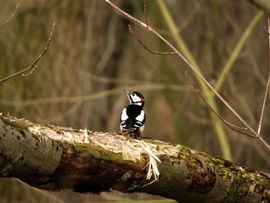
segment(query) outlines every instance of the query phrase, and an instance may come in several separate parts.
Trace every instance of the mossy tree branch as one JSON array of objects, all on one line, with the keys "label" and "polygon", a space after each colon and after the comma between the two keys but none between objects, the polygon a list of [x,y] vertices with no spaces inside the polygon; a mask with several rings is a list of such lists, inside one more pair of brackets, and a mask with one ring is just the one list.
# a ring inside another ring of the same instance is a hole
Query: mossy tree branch
[{"label": "mossy tree branch", "polygon": [[123,135],[112,133],[92,132],[88,130],[77,130],[47,125],[36,124],[29,121],[8,116],[0,116],[0,176],[16,177],[35,187],[51,190],[58,190],[68,188],[83,192],[98,192],[112,189],[124,192],[143,192],[171,198],[181,202],[265,202],[270,201],[270,179],[262,173],[251,170],[229,161],[213,157],[205,153],[196,151],[180,145],[174,145],[156,140],[148,139],[144,142],[150,146],[154,154],[162,161],[158,165],[160,176],[159,180],[149,184],[150,180],[146,180],[147,172],[148,155],[140,147],[142,142]]}]

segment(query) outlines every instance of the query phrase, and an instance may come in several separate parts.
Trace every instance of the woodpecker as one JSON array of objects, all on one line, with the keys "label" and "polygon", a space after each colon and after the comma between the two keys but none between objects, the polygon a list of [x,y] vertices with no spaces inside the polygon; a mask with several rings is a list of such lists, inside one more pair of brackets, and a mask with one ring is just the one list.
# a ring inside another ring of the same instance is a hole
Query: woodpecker
[{"label": "woodpecker", "polygon": [[128,134],[134,138],[137,139],[142,139],[141,134],[144,129],[144,125],[145,123],[146,117],[145,113],[143,109],[145,100],[143,95],[137,91],[133,91],[129,92],[123,89],[129,100],[130,104],[122,110],[122,112],[120,116],[120,129],[122,133],[124,133]]}]

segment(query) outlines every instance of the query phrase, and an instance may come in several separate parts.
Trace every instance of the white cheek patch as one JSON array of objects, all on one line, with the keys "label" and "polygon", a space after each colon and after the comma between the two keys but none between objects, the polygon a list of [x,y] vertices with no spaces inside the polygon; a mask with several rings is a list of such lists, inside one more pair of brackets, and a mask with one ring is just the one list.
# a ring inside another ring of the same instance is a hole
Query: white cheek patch
[{"label": "white cheek patch", "polygon": [[133,103],[134,102],[140,102],[141,100],[141,98],[135,94],[134,96],[132,95],[130,96]]}]

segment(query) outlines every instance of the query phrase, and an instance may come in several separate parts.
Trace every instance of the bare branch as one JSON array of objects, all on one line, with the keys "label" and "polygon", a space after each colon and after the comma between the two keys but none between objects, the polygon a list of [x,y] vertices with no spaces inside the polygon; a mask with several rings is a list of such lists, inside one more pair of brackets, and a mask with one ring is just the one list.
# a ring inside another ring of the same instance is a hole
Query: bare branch
[{"label": "bare branch", "polygon": [[261,111],[259,122],[258,128],[257,131],[257,135],[255,136],[259,137],[260,135],[262,125],[265,109],[267,98],[268,93],[269,89],[270,81],[270,18],[268,15],[268,24],[267,31],[268,37],[269,53],[269,59],[268,72],[268,76],[265,92],[262,106]]},{"label": "bare branch", "polygon": [[16,77],[19,76],[27,76],[31,74],[36,69],[38,64],[41,59],[46,53],[47,52],[51,42],[54,32],[56,24],[56,17],[53,21],[51,31],[49,36],[45,47],[42,52],[35,60],[31,65],[24,69],[6,77],[0,80],[0,84],[6,82],[6,81]]},{"label": "bare branch", "polygon": [[264,116],[265,109],[267,97],[269,89],[270,81],[270,16],[268,16],[268,22],[267,31],[268,37],[269,55],[268,73],[268,77],[266,86],[265,93],[262,106],[261,111],[259,122],[258,128],[256,136],[263,145],[265,145],[270,151],[270,146],[264,139],[260,134],[263,120]]},{"label": "bare branch", "polygon": [[259,136],[258,138],[261,143],[270,151],[270,146],[265,140],[262,136]]},{"label": "bare branch", "polygon": [[155,51],[151,49],[140,40],[135,33],[132,28],[130,24],[128,26],[129,30],[132,35],[143,47],[144,48],[151,53],[161,55],[174,55],[177,53],[175,52],[165,52]]},{"label": "bare branch", "polygon": [[233,49],[227,61],[222,69],[221,73],[220,73],[214,86],[217,91],[221,92],[221,90],[226,79],[231,71],[246,43],[255,27],[260,21],[260,19],[264,16],[264,12],[259,10],[245,29],[234,48]]},{"label": "bare branch", "polygon": [[223,118],[223,116],[217,111],[208,103],[206,99],[201,92],[195,82],[194,83],[190,77],[189,77],[187,73],[186,72],[185,76],[188,80],[192,86],[195,90],[196,92],[200,97],[210,111],[211,111],[225,124],[232,130],[237,132],[248,136],[254,138],[256,138],[256,136],[248,133],[248,128],[244,127],[241,127],[234,124],[230,122]]},{"label": "bare branch", "polygon": [[217,97],[233,114],[252,134],[256,135],[256,131],[248,124],[228,102],[218,93],[215,89],[205,78],[200,72],[200,71],[193,66],[172,44],[161,35],[154,29],[150,26],[147,25],[141,21],[127,13],[121,9],[109,0],[104,0],[109,4],[117,11],[126,18],[141,26],[151,32],[155,35],[160,39],[176,53],[188,66],[195,75],[207,85],[207,86]]},{"label": "bare branch", "polygon": [[[243,128],[235,125],[225,120],[212,108],[211,107],[212,112],[216,114],[224,123],[235,131],[239,132],[239,133],[247,135],[251,137],[257,138],[266,148],[270,150],[270,145],[266,142],[262,136],[257,136],[257,133],[252,126],[248,124],[242,117],[216,90],[205,78],[196,67],[191,64],[177,49],[174,45],[173,45],[153,28],[127,13],[121,9],[109,0],[105,0],[107,3],[122,15],[126,18],[140,26],[141,26],[149,31],[155,35],[176,53],[187,65],[192,72],[210,89],[214,94],[230,111],[245,127]],[[251,134],[245,132],[249,131]]]},{"label": "bare branch", "polygon": [[[21,101],[9,100],[0,99],[0,104],[10,106],[16,106],[21,107],[32,106],[48,104],[67,103],[85,102],[103,98],[106,97],[120,94],[121,93],[123,88],[122,87],[120,88],[116,88],[93,93],[91,94],[79,96],[70,97],[66,96],[61,97],[41,98],[37,99],[25,100]],[[152,83],[154,84],[135,85],[131,86],[128,86],[124,89],[130,90],[134,89],[138,90],[149,91],[149,90],[154,91],[166,90],[177,91],[183,91],[187,90],[187,87],[179,85],[171,84],[156,84]]]},{"label": "bare branch", "polygon": [[13,19],[17,12],[19,7],[19,3],[17,3],[16,6],[15,10],[14,10],[10,16],[0,24],[0,29],[6,25]]}]

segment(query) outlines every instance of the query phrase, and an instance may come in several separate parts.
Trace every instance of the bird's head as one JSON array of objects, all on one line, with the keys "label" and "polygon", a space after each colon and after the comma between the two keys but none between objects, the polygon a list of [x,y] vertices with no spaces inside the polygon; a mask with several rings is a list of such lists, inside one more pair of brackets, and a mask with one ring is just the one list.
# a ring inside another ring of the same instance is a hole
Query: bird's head
[{"label": "bird's head", "polygon": [[130,91],[130,92],[126,90],[123,89],[123,90],[127,96],[129,100],[130,104],[138,105],[143,107],[144,105],[145,100],[144,96],[140,93],[136,91]]}]

